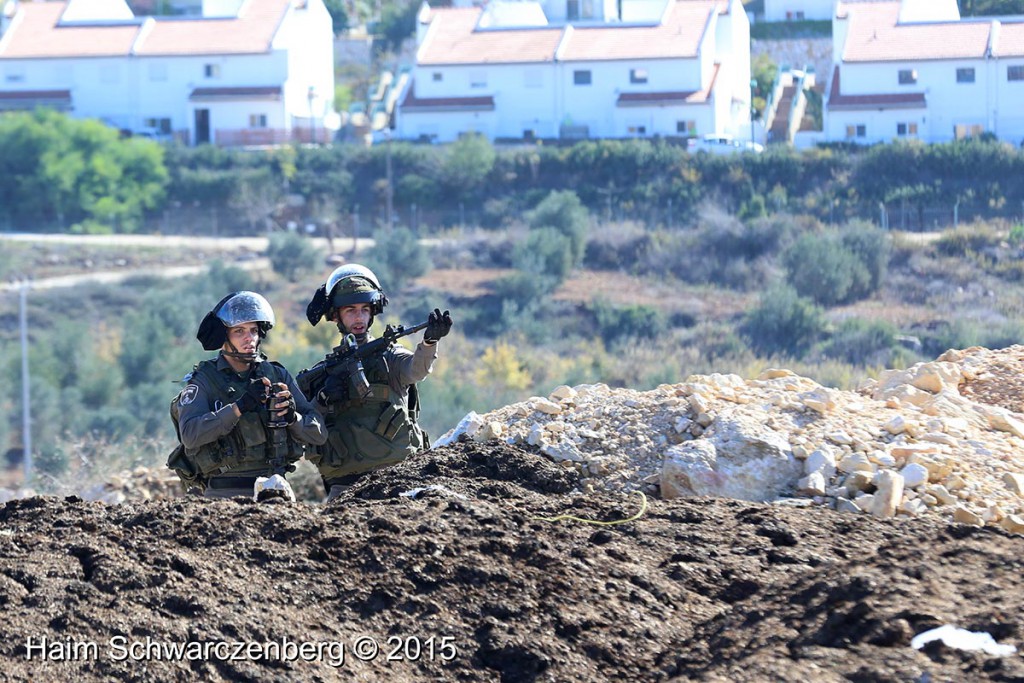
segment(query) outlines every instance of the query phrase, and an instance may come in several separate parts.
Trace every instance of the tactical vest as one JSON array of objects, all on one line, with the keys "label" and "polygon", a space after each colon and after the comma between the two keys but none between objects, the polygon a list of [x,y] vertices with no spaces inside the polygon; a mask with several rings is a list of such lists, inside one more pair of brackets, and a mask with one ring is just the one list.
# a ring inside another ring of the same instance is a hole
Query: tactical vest
[{"label": "tactical vest", "polygon": [[364,370],[370,386],[370,394],[365,398],[332,403],[323,409],[328,439],[315,455],[306,457],[318,466],[321,476],[327,480],[368,471],[399,462],[418,451],[428,447],[426,435],[418,425],[418,395],[415,385],[410,385],[408,400],[390,387],[387,363],[383,355],[364,360]]},{"label": "tactical vest", "polygon": [[[285,428],[273,430],[266,427],[267,410],[243,413],[230,433],[216,440],[193,449],[186,449],[180,443],[170,456],[167,465],[176,472],[185,485],[204,487],[210,477],[230,472],[268,474],[275,459],[286,465],[294,462],[301,457],[302,451]],[[236,402],[245,392],[250,379],[240,377],[234,372],[222,372],[217,367],[217,358],[199,362],[194,368],[190,378],[201,377],[212,401],[224,405]],[[279,364],[263,361],[257,367],[253,377],[266,377],[273,383],[284,382]],[[171,402],[171,415],[177,432],[179,395]]]}]

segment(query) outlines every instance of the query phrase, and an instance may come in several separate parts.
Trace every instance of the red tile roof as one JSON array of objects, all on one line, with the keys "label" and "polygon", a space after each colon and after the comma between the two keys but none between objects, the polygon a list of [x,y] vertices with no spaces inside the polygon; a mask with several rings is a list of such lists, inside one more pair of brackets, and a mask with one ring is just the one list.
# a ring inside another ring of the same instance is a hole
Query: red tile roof
[{"label": "red tile roof", "polygon": [[253,54],[268,52],[275,34],[290,6],[291,0],[245,0],[239,17],[202,19],[186,18],[149,18],[127,23],[60,25],[59,20],[66,6],[65,2],[21,2],[13,21],[0,43],[0,59],[75,57],[99,57],[137,55],[157,56],[170,55]]},{"label": "red tile roof", "polygon": [[12,23],[0,42],[0,59],[7,58],[97,57],[118,56],[129,54],[140,28],[138,24],[120,24],[58,27],[57,25],[66,6],[64,2],[20,2]]},{"label": "red tile roof", "polygon": [[415,94],[415,81],[410,86],[400,107],[404,110],[420,109],[434,111],[469,110],[483,111],[496,109],[493,96],[465,97],[419,98]]},{"label": "red tile roof", "polygon": [[695,57],[700,43],[706,33],[712,12],[725,12],[727,5],[719,0],[675,0],[668,9],[664,23],[656,26],[621,25],[576,27],[476,29],[482,11],[479,7],[431,9],[424,17],[429,24],[427,36],[421,45],[417,57],[418,64],[423,66],[494,63],[499,64],[553,62],[557,58],[563,61],[588,61]]},{"label": "red tile roof", "polygon": [[711,15],[720,9],[718,0],[678,0],[671,5],[662,24],[655,26],[621,26],[577,27],[568,32],[566,43],[559,57],[565,61],[594,61],[632,59],[693,58],[697,56],[699,45],[707,30]]},{"label": "red tile roof", "polygon": [[[837,7],[837,15],[848,17],[849,24],[842,59],[846,62],[867,62],[954,59],[979,59],[985,56],[991,36],[992,21],[933,22],[897,24],[900,2],[841,3]],[[1010,30],[1015,39],[1011,41],[1018,44],[1013,56],[1024,56],[1024,40],[1017,39],[1021,32],[1015,28]],[[1018,24],[1004,24],[1000,33],[1005,33],[1007,28]]]},{"label": "red tile roof", "polygon": [[467,8],[435,9],[430,11],[428,33],[418,51],[417,64],[425,66],[460,64],[551,62],[563,31],[558,28],[544,29],[496,29],[480,31],[474,30],[482,10],[477,7]]},{"label": "red tile roof", "polygon": [[927,107],[924,93],[919,93],[846,95],[842,95],[840,89],[840,71],[838,65],[834,70],[827,105],[829,110],[857,110],[910,109],[923,108]]},{"label": "red tile roof", "polygon": [[998,36],[994,42],[993,56],[1001,58],[1010,57],[1019,57],[1024,56],[1024,22],[1018,22],[1016,23],[1001,23],[998,33]]},{"label": "red tile roof", "polygon": [[151,32],[143,38],[136,50],[138,55],[195,55],[218,54],[245,54],[269,52],[274,37],[289,8],[290,0],[245,0],[238,18],[186,19],[173,19],[157,20]]}]

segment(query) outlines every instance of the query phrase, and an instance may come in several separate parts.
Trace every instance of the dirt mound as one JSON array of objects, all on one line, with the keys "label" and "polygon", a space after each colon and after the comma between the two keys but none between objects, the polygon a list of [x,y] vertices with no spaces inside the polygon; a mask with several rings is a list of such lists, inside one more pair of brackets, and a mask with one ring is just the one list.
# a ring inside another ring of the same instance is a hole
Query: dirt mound
[{"label": "dirt mound", "polygon": [[0,506],[0,649],[5,660],[0,680],[247,681],[324,680],[463,681],[668,680],[755,681],[803,678],[816,681],[1024,680],[1021,655],[999,657],[932,644],[919,651],[909,644],[914,635],[946,623],[990,634],[1002,644],[1024,646],[1024,593],[1018,589],[1024,566],[1024,539],[997,528],[948,525],[929,518],[882,520],[818,508],[701,498],[665,501],[625,492],[575,493],[576,472],[540,454],[509,444],[460,442],[417,457],[372,477],[330,506],[190,498],[111,505],[74,498],[27,498]]}]

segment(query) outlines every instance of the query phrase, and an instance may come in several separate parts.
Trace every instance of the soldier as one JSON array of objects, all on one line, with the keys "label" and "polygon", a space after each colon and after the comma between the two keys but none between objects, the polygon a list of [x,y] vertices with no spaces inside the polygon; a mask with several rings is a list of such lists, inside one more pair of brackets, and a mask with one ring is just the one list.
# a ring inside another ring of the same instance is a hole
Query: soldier
[{"label": "soldier", "polygon": [[[314,401],[325,419],[328,436],[326,444],[310,460],[318,465],[329,501],[337,497],[367,473],[401,461],[415,452],[429,448],[427,436],[417,423],[419,408],[416,384],[429,374],[437,357],[437,341],[450,332],[452,324],[450,313],[435,309],[428,317],[422,341],[412,351],[393,343],[386,343],[379,352],[362,360],[357,370],[361,385],[348,373],[327,371],[326,360],[299,374],[297,381],[307,398]],[[343,337],[354,336],[353,346],[361,346],[374,340],[369,331],[376,315],[382,312],[388,301],[374,273],[363,265],[349,264],[336,269],[314,295],[307,308],[307,317],[314,327],[324,316],[335,323]]]},{"label": "soldier", "polygon": [[187,378],[187,384],[172,404],[171,412],[178,430],[180,444],[168,462],[186,485],[199,487],[208,498],[227,498],[240,495],[252,496],[258,477],[271,477],[272,488],[279,488],[293,501],[294,496],[283,476],[295,468],[291,465],[303,455],[303,445],[322,445],[327,437],[321,418],[301,393],[287,370],[277,362],[269,362],[258,348],[275,322],[273,310],[265,298],[255,292],[239,291],[226,296],[205,316],[196,335],[206,351],[220,350],[218,357],[199,362]]}]

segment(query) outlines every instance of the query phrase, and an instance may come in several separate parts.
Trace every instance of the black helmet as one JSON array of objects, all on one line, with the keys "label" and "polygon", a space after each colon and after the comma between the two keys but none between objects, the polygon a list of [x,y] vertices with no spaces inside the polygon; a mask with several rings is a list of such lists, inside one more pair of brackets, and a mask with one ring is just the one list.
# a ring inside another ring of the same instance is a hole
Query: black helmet
[{"label": "black helmet", "polygon": [[226,329],[246,323],[257,322],[261,339],[265,337],[267,333],[275,324],[275,317],[272,308],[267,300],[259,294],[251,291],[240,291],[231,293],[219,302],[204,318],[196,335],[205,350],[216,350],[221,348],[227,339]]},{"label": "black helmet", "polygon": [[370,269],[358,264],[350,264],[341,266],[334,270],[325,283],[315,293],[307,308],[307,318],[314,327],[323,316],[333,309],[349,305],[364,303],[371,304],[371,316],[381,313],[388,302],[376,276]]}]

